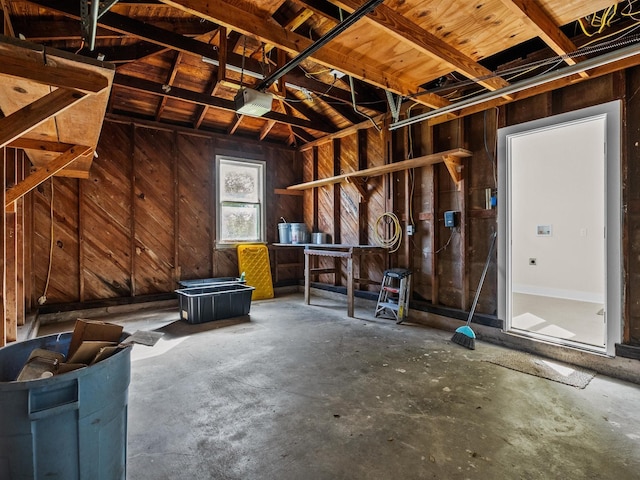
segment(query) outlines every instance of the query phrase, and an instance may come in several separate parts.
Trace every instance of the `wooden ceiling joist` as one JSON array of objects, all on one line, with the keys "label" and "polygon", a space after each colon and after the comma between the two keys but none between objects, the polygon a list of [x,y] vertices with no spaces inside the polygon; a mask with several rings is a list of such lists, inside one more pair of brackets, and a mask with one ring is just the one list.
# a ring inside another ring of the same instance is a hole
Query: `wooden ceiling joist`
[{"label": "wooden ceiling joist", "polygon": [[[181,61],[183,53],[179,51],[177,51],[168,74],[165,85],[172,86],[178,71],[178,66]],[[161,117],[167,102],[167,96],[161,98],[161,100],[156,111],[155,117],[156,121]]]},{"label": "wooden ceiling joist", "polygon": [[54,91],[4,118],[0,119],[0,148],[4,147],[15,140],[32,130],[50,118],[62,112],[86,97],[85,93],[76,90],[59,88]]},{"label": "wooden ceiling joist", "polygon": [[91,152],[93,148],[86,146],[74,145],[44,167],[37,168],[28,176],[22,181],[7,190],[5,195],[5,208],[12,204],[16,200],[20,198],[49,178],[53,176],[79,158]]},{"label": "wooden ceiling joist", "polygon": [[[451,68],[471,79],[478,79],[477,83],[492,91],[509,85],[507,81],[495,75],[489,70],[457,50],[453,47],[390,8],[382,4],[366,17],[366,21],[401,41],[409,44],[422,53],[441,60],[449,64]],[[335,0],[334,3],[351,13],[360,6],[356,0]]]},{"label": "wooden ceiling joist", "polygon": [[[120,74],[116,74],[113,84],[129,89],[161,96],[166,96],[174,99],[196,104],[205,105],[232,112],[236,111],[235,103],[232,101],[175,87],[169,89],[163,88],[163,85],[153,82]],[[265,114],[262,118],[273,120],[277,122],[299,127],[327,133],[332,133],[336,131],[335,127],[330,130],[307,120],[272,111]]]},{"label": "wooden ceiling joist", "polygon": [[[106,12],[98,21],[99,25],[113,30],[123,34],[135,37],[143,41],[155,44],[155,48],[145,45],[135,45],[109,49],[100,48],[101,52],[106,54],[106,60],[123,61],[128,58],[138,59],[143,56],[160,53],[169,49],[180,51],[186,54],[209,58],[215,62],[219,62],[219,51],[206,43],[112,12]],[[32,0],[33,3],[47,9],[61,13],[75,19],[80,19],[80,11],[78,2],[66,0],[55,1],[49,0]],[[327,90],[326,84],[306,76],[302,73],[297,71],[291,71],[287,76],[295,85],[313,92],[323,92]],[[351,102],[350,93],[339,87],[335,87],[327,93],[327,97],[347,103]],[[236,68],[242,68],[243,64],[242,55],[229,51],[225,63]],[[261,72],[263,67],[261,63],[251,58],[244,58],[244,68],[248,71]],[[384,111],[384,108],[380,110],[373,105],[372,110]]]},{"label": "wooden ceiling joist", "polygon": [[39,58],[35,60],[31,58],[19,57],[0,53],[0,75],[6,75],[32,81],[43,84],[62,88],[79,90],[91,93],[97,93],[103,90],[109,86],[108,79],[99,73],[57,65],[51,65],[43,63]]},{"label": "wooden ceiling joist", "polygon": [[[563,57],[566,64],[575,65],[579,59],[567,55],[576,51],[577,47],[559,28],[537,2],[530,0],[502,0],[503,3],[515,13],[523,16],[524,20],[549,47],[557,54]],[[585,71],[579,74],[584,77],[589,76]]]},{"label": "wooden ceiling joist", "polygon": [[[304,36],[291,32],[280,26],[271,24],[256,16],[221,0],[161,0],[166,4],[178,9],[241,32],[246,35],[254,37],[263,42],[273,44],[295,56],[314,42]],[[363,59],[356,59],[336,50],[329,43],[308,58],[329,68],[333,68],[381,88],[403,96],[410,96],[421,90],[418,86],[408,84],[401,79],[388,74],[381,69],[364,63]],[[433,108],[438,108],[450,105],[449,101],[435,94],[426,93],[416,98],[418,102]]]},{"label": "wooden ceiling joist", "polygon": [[7,147],[29,150],[34,150],[52,152],[63,153],[70,149],[73,145],[65,143],[23,138],[19,138],[7,144]]},{"label": "wooden ceiling joist", "polygon": [[3,11],[4,25],[4,34],[15,38],[15,33],[12,22],[10,16],[10,11],[8,5],[8,0],[0,0],[0,5]]},{"label": "wooden ceiling joist", "polygon": [[[504,105],[513,101],[521,100],[568,86],[588,79],[592,79],[628,68],[634,67],[640,64],[640,54],[596,68],[586,71],[587,75],[586,78],[577,73],[571,76],[548,82],[538,86],[512,94],[512,100],[508,100],[504,98],[493,99],[479,104],[464,108],[455,113],[460,118]],[[441,115],[427,120],[429,125],[437,125],[449,121],[449,118],[445,115]]]},{"label": "wooden ceiling joist", "polygon": [[[282,26],[286,29],[290,31],[294,31],[298,28],[313,15],[313,11],[307,8],[303,8],[295,15],[291,18]],[[263,55],[265,55],[275,48],[275,45],[271,44],[264,44],[264,46],[255,50],[251,57],[259,61],[263,61]]]}]

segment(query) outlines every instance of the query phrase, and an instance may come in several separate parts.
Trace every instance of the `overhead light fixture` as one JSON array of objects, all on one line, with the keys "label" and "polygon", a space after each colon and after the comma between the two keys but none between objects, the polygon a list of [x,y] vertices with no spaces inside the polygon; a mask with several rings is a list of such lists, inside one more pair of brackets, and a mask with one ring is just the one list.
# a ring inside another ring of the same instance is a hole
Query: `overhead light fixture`
[{"label": "overhead light fixture", "polygon": [[243,87],[238,92],[235,97],[235,101],[236,111],[238,114],[259,117],[271,111],[273,98],[271,94]]},{"label": "overhead light fixture", "polygon": [[390,124],[389,130],[394,130],[435,117],[455,112],[464,108],[474,106],[501,97],[506,96],[579,73],[588,70],[599,67],[640,54],[640,44],[636,43],[624,48],[565,67],[556,71],[527,79],[496,90],[484,93],[425,113]]}]

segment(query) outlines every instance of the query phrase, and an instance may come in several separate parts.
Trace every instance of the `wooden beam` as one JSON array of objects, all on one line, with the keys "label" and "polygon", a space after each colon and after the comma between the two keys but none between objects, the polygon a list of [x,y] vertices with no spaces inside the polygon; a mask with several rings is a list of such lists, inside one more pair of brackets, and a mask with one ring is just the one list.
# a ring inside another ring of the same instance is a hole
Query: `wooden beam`
[{"label": "wooden beam", "polygon": [[86,146],[76,145],[52,161],[45,167],[38,168],[21,182],[7,190],[5,200],[5,207],[24,195],[80,157],[91,152],[93,148]]},{"label": "wooden beam", "polygon": [[[371,120],[363,120],[362,122],[340,130],[338,132],[319,138],[300,147],[300,151],[305,151],[330,141],[336,138],[342,138],[353,134],[363,129],[367,129],[372,127]],[[373,121],[377,124],[384,121],[387,117],[387,115],[380,115],[373,117]]]},{"label": "wooden beam", "polygon": [[[172,86],[178,71],[178,66],[182,60],[183,52],[177,51],[169,71],[165,85]],[[161,99],[155,114],[155,120],[158,121],[162,115],[164,111],[168,97],[164,96]]]},{"label": "wooden beam", "polygon": [[[288,141],[289,146],[290,145],[294,145],[296,144],[294,131],[291,125],[287,125],[288,131],[289,129],[290,135]],[[283,100],[279,97],[277,97],[276,105],[279,105],[283,112],[287,113],[287,109],[286,105]]]},{"label": "wooden beam", "polygon": [[460,183],[463,177],[462,172],[462,161],[459,156],[447,155],[443,155],[443,159],[446,166],[452,179],[459,191],[460,187]]},{"label": "wooden beam", "polygon": [[283,189],[274,189],[274,194],[278,195],[299,196],[304,196],[304,192],[302,191],[291,190]]},{"label": "wooden beam", "polygon": [[[217,70],[215,79],[211,80],[207,90],[211,96],[215,96],[223,81],[226,79],[226,70],[228,53],[227,30],[225,27],[219,27],[217,34],[219,37],[218,53],[219,51],[219,64]],[[209,107],[205,105],[204,106],[200,105],[196,112],[194,124],[194,128],[198,129],[202,124],[206,116]]]},{"label": "wooden beam", "polygon": [[[266,22],[261,18],[221,0],[161,0],[166,4],[178,9],[256,38],[266,43],[271,43],[295,56],[314,42],[310,39],[287,30],[282,27]],[[408,96],[423,90],[419,86],[411,85],[392,75],[387,74],[382,68],[364,64],[362,60],[334,49],[329,43],[308,58],[330,68],[334,68],[376,86],[404,96]],[[415,101],[434,108],[438,108],[451,104],[448,100],[435,94],[427,93],[416,97]]]},{"label": "wooden beam", "polygon": [[[477,83],[492,91],[510,85],[503,79],[495,75],[489,70],[450,45],[384,4],[378,6],[375,10],[366,16],[366,21],[404,43],[408,43],[416,50],[433,58],[443,61],[452,68],[471,79],[478,79]],[[334,0],[333,3],[337,5],[351,13],[360,6],[359,2],[354,0]]]},{"label": "wooden beam", "polygon": [[[42,44],[46,42],[56,42],[81,41],[81,31],[76,20],[67,17],[37,16],[37,23],[32,16],[13,17],[14,29],[24,35],[27,41]],[[203,35],[211,30],[211,23],[203,22],[197,17],[175,19],[169,15],[153,16],[153,24],[158,27],[168,29],[175,33],[189,37],[195,37]],[[96,40],[105,40],[98,50],[102,53],[104,43],[117,43],[112,40],[123,40],[123,34],[104,27],[97,27]],[[117,8],[122,9],[123,2],[119,0]],[[138,10],[143,7],[138,6]]]},{"label": "wooden beam", "polygon": [[[0,209],[0,293],[0,347],[5,346],[7,338],[6,314],[5,310],[6,300],[5,284],[6,274],[6,244],[7,240],[6,229],[6,223],[7,215],[4,209]],[[0,157],[0,178],[6,179],[6,166],[8,157],[6,147],[0,150],[1,159]],[[0,191],[0,195],[3,204],[5,203],[4,196],[5,195],[4,180],[3,181],[3,187]]]},{"label": "wooden beam", "polygon": [[261,128],[259,136],[259,140],[263,141],[272,129],[275,126],[276,122],[272,120],[267,120]]},{"label": "wooden beam", "polygon": [[75,68],[63,65],[47,64],[43,63],[41,58],[35,61],[31,58],[13,56],[0,53],[0,75],[10,76],[33,81],[41,84],[54,86],[60,88],[73,89],[95,94],[103,90],[109,86],[109,81],[105,76],[91,70],[85,69]]},{"label": "wooden beam", "polygon": [[[186,54],[209,58],[215,61],[220,61],[219,53],[212,46],[207,43],[178,34],[173,31],[161,28],[109,11],[104,14],[98,21],[99,25],[113,30],[165,48],[165,50],[155,50],[149,53],[155,54],[171,49],[181,51]],[[34,0],[30,3],[61,13],[71,18],[79,20],[80,16],[79,2],[72,0]],[[306,76],[301,70],[297,69],[288,73],[287,77],[291,83],[313,92],[323,92],[327,90],[327,84]],[[351,102],[350,92],[335,85],[326,95],[327,97],[347,103]],[[226,64],[241,68],[243,64],[242,55],[229,51]],[[244,58],[244,69],[260,73],[262,69],[261,63],[251,58]],[[381,110],[373,104],[371,108],[380,112],[384,111],[386,107]],[[139,48],[147,48],[145,45]]]},{"label": "wooden beam", "polygon": [[[292,17],[282,26],[286,29],[290,31],[294,31],[298,28],[315,13],[311,10],[306,8],[302,8],[301,10]],[[254,51],[251,57],[259,61],[263,61],[263,53],[265,55],[275,48],[275,45],[268,43],[264,45],[264,48],[259,48]]]},{"label": "wooden beam", "polygon": [[[25,200],[23,198],[15,202],[17,210],[16,215],[17,219],[16,240],[18,246],[16,263],[17,283],[16,298],[17,296],[17,318],[18,326],[24,325],[26,321],[25,280],[25,238],[30,238],[25,236]],[[23,151],[17,154],[17,180],[20,181],[24,179],[26,174],[26,165],[28,161]]]},{"label": "wooden beam", "polygon": [[[152,94],[169,97],[187,102],[214,107],[233,112],[237,111],[233,101],[215,97],[176,87],[172,87],[170,91],[164,91],[161,84],[138,78],[128,76],[117,73],[114,79],[114,86],[116,86]],[[272,111],[262,116],[261,118],[270,119],[280,123],[306,128],[322,132],[324,130],[312,122]],[[332,132],[324,132],[331,133],[337,130],[333,128]]]},{"label": "wooden beam", "polygon": [[[577,50],[576,46],[559,28],[538,2],[531,0],[502,0],[503,4],[515,13],[521,16],[526,24],[535,31],[537,36],[539,36],[557,55],[564,56]],[[565,57],[564,60],[567,64],[572,65],[576,64],[579,59],[571,57]],[[588,77],[588,73],[580,72],[581,77]]]},{"label": "wooden beam", "polygon": [[33,150],[63,153],[73,146],[72,144],[34,139],[19,138],[6,145],[9,147],[27,150]]},{"label": "wooden beam", "polygon": [[325,131],[326,130],[335,129],[336,127],[328,122],[326,117],[318,113],[314,110],[306,105],[302,101],[292,102],[288,101],[286,100],[282,100],[287,106],[290,109],[286,111],[290,114],[291,110],[295,110],[312,122],[317,125],[321,125]]},{"label": "wooden beam", "polygon": [[235,120],[232,125],[228,130],[227,134],[229,135],[233,135],[239,127],[241,123],[245,116],[243,115],[238,115],[237,113]]},{"label": "wooden beam", "polygon": [[367,193],[365,188],[363,179],[361,178],[356,178],[353,180],[347,179],[347,183],[351,184],[355,187],[359,194],[361,198],[360,203],[367,203],[368,199],[367,197]]},{"label": "wooden beam", "polygon": [[0,149],[41,124],[49,118],[56,115],[65,110],[84,98],[86,94],[76,90],[72,90],[63,88],[59,88],[30,104],[0,120]]},{"label": "wooden beam", "polygon": [[408,169],[421,167],[438,163],[443,162],[445,158],[462,158],[472,156],[472,152],[468,150],[459,148],[447,151],[423,156],[411,159],[379,166],[344,174],[286,187],[291,190],[304,190],[317,187],[339,183],[353,177],[371,177]]},{"label": "wooden beam", "polygon": [[[343,207],[342,206],[342,187],[339,183],[333,184],[333,219],[332,217],[333,230],[332,235],[334,243],[342,243],[342,223],[341,225]],[[333,160],[333,171],[334,175],[339,175],[342,170],[341,151],[342,147],[340,139],[334,139],[332,142]],[[314,227],[321,231],[319,223],[319,214],[318,218],[314,218]],[[336,269],[339,269],[341,262],[336,260],[334,263]],[[340,284],[339,278],[334,279],[335,284]],[[313,192],[317,192],[316,188]]]},{"label": "wooden beam", "polygon": [[[525,90],[512,94],[512,99],[500,98],[491,100],[456,111],[455,115],[460,118],[504,105],[511,102],[529,98],[536,95],[560,89],[564,87],[578,83],[588,79],[592,79],[618,71],[637,66],[640,64],[640,54],[602,66],[593,69],[587,70],[588,77],[582,77],[578,74],[556,80]],[[444,114],[442,115],[433,117],[427,120],[429,125],[434,125],[444,123],[452,119]]]},{"label": "wooden beam", "polygon": [[15,37],[15,31],[11,20],[9,4],[9,0],[0,0],[0,4],[2,8],[4,15],[4,35],[12,37]]},{"label": "wooden beam", "polygon": [[[16,264],[17,242],[16,229],[17,231],[17,218],[15,207],[11,212],[7,212],[5,216],[5,262],[4,291],[3,297],[4,301],[6,332],[6,342],[13,342],[17,340],[17,276]],[[5,182],[9,185],[14,184],[16,180],[16,150],[11,150],[6,157],[6,175]]]}]

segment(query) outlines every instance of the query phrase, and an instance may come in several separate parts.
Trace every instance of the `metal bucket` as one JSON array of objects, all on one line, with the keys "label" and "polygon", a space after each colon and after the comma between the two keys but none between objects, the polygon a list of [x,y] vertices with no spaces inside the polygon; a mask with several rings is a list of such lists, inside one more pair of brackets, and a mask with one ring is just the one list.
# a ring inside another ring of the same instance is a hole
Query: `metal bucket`
[{"label": "metal bucket", "polygon": [[299,244],[308,243],[308,233],[307,229],[306,224],[302,223],[291,223],[291,244]]},{"label": "metal bucket", "polygon": [[311,243],[316,244],[326,244],[327,242],[327,234],[325,233],[319,232],[315,232],[311,234]]},{"label": "metal bucket", "polygon": [[279,239],[279,243],[285,244],[289,244],[293,242],[291,242],[291,225],[293,224],[287,223],[279,223],[278,226]]}]

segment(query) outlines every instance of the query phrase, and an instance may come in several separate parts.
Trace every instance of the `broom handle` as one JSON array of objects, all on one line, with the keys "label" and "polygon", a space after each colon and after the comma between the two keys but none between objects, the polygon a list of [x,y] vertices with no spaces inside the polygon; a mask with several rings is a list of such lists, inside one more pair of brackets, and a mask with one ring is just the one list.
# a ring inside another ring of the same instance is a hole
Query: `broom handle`
[{"label": "broom handle", "polygon": [[481,277],[468,318],[466,325],[469,326],[475,311],[479,298],[486,274],[488,270],[491,258],[496,241],[497,233],[494,231],[492,241],[490,247]]}]

